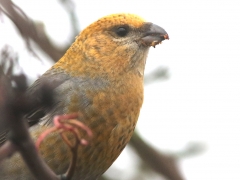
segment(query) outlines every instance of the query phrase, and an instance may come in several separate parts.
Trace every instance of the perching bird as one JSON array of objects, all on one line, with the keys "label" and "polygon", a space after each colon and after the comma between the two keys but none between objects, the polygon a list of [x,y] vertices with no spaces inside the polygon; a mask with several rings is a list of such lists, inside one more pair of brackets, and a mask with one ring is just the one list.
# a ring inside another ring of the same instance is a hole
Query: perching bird
[{"label": "perching bird", "polygon": [[[77,163],[72,179],[89,180],[94,180],[101,176],[111,165],[119,155],[129,141],[135,128],[136,124],[143,101],[143,82],[144,70],[149,47],[157,45],[167,38],[168,40],[168,35],[164,29],[141,18],[132,14],[114,14],[102,18],[93,23],[83,30],[62,58],[55,64],[32,85],[27,92],[30,96],[36,93],[42,82],[47,82],[50,84],[55,84],[53,90],[53,104],[49,107],[39,107],[33,110],[26,115],[26,119],[34,125],[30,128],[30,132],[35,140],[44,130],[53,125],[53,118],[55,115],[68,114],[75,112],[79,112],[83,116],[79,119],[92,130],[93,135],[89,145],[79,147]],[[57,174],[62,174],[66,172],[71,159],[71,154],[68,147],[56,132],[48,136],[42,143],[40,147],[40,151],[45,161],[53,170]],[[30,172],[23,162],[19,155],[16,155],[4,161],[0,166],[0,179],[8,180],[21,179],[34,179]]]}]

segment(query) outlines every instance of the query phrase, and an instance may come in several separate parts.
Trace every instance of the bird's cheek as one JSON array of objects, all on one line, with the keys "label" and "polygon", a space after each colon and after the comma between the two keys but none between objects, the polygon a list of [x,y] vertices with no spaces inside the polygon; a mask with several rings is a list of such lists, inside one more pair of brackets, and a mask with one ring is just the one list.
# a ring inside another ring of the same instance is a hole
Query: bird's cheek
[{"label": "bird's cheek", "polygon": [[99,60],[105,59],[105,57],[109,57],[114,55],[115,51],[115,50],[117,47],[116,43],[113,42],[106,38],[96,37],[98,38],[89,39],[85,41],[84,45],[84,49],[86,49],[86,51],[85,51],[88,58],[92,59]]}]

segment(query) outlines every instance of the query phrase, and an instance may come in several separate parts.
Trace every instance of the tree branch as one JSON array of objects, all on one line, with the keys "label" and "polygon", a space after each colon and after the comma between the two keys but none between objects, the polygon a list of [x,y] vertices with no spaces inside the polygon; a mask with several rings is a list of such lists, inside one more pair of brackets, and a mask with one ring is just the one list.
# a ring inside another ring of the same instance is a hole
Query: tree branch
[{"label": "tree branch", "polygon": [[153,148],[144,142],[139,135],[135,132],[130,142],[130,145],[134,147],[135,150],[142,160],[146,163],[156,172],[163,175],[171,180],[184,180],[184,179],[180,173],[178,167],[177,169],[176,160],[174,157],[168,156],[157,151]]},{"label": "tree branch", "polygon": [[12,88],[9,80],[4,74],[0,66],[0,97],[2,97],[0,103],[1,121],[5,120],[5,126],[10,130],[10,134],[9,139],[0,149],[1,155],[1,159],[6,158],[17,150],[18,150],[25,161],[28,167],[34,175],[36,179],[50,179],[54,180],[54,179],[58,180],[59,179],[52,170],[48,167],[39,154],[37,150],[33,141],[32,140],[28,131],[28,127],[27,122],[23,121],[23,111],[30,108],[31,104],[29,100],[25,100],[24,97],[19,97],[21,101],[18,103],[16,103],[15,98],[16,97]]},{"label": "tree branch", "polygon": [[43,25],[39,23],[34,23],[20,8],[11,1],[9,0],[0,0],[0,11],[2,11],[6,16],[10,18],[17,28],[21,34],[26,43],[27,47],[30,51],[36,55],[32,49],[30,44],[30,40],[32,40],[47,54],[56,62],[60,59],[67,48],[59,49],[52,44],[46,34]]}]

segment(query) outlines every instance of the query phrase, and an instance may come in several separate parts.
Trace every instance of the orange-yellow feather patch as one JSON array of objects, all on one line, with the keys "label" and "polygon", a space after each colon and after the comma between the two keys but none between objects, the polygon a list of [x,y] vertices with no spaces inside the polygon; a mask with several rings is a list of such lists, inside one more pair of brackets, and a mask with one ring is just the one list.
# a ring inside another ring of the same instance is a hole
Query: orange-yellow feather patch
[{"label": "orange-yellow feather patch", "polygon": [[88,38],[86,37],[94,32],[92,31],[101,31],[101,30],[110,28],[117,25],[129,25],[133,28],[138,28],[142,26],[145,21],[144,19],[136,15],[132,14],[113,14],[104,17],[98,20],[90,25],[84,30],[82,32],[80,35],[84,38]]},{"label": "orange-yellow feather patch", "polygon": [[[105,54],[100,53],[96,53],[96,48],[92,48],[99,43],[94,34],[100,32],[107,31],[108,29],[117,25],[126,25],[130,26],[135,29],[141,27],[146,22],[142,18],[136,15],[132,14],[114,14],[102,18],[90,25],[82,31],[75,41],[66,53],[52,68],[55,69],[62,69],[73,76],[79,76],[84,75],[88,72],[96,70],[100,73],[101,72],[111,71],[111,69],[114,69],[114,72],[120,71],[124,68],[124,64],[128,63],[128,59],[126,59],[130,57],[127,53],[125,59],[122,54],[127,52],[125,46],[119,47],[118,44],[106,38],[105,34],[101,32],[101,37],[102,39],[101,44],[102,52]],[[94,63],[90,63],[90,60],[88,63],[84,62],[87,59],[85,58],[94,57]],[[113,75],[115,79],[114,73],[108,73],[109,75]],[[88,76],[92,76],[89,73]]]}]

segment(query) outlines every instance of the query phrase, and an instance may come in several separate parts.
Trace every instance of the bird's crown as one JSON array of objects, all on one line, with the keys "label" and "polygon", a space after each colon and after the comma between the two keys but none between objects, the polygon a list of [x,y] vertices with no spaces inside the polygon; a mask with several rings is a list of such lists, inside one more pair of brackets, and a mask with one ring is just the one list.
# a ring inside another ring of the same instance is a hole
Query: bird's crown
[{"label": "bird's crown", "polygon": [[81,36],[85,36],[85,38],[87,38],[86,36],[90,35],[93,32],[100,31],[106,29],[113,28],[111,27],[118,26],[129,25],[134,29],[139,28],[144,24],[145,20],[139,16],[134,14],[125,13],[122,13],[118,14],[112,14],[99,19],[90,25],[84,30],[82,31]]}]

